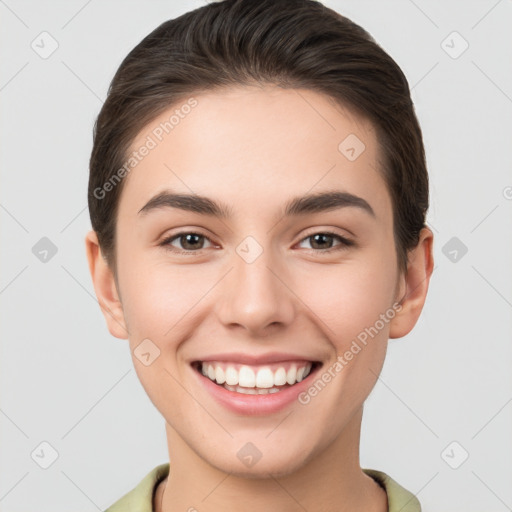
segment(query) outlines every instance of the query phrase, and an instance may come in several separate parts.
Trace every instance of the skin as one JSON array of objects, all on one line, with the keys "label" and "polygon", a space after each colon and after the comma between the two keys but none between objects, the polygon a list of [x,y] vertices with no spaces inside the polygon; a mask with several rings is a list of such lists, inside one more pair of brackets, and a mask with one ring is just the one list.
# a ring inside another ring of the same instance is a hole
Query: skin
[{"label": "skin", "polygon": [[[86,249],[95,291],[112,336],[129,340],[135,370],[151,401],[165,418],[171,473],[156,489],[155,510],[168,512],[195,507],[203,512],[229,511],[234,501],[245,511],[387,511],[387,493],[360,469],[359,448],[363,404],[375,384],[385,359],[388,338],[401,338],[414,327],[424,304],[433,267],[431,230],[423,228],[417,247],[410,252],[407,274],[399,274],[395,249],[391,198],[379,170],[379,148],[372,124],[314,91],[245,86],[197,95],[198,105],[126,176],[117,219],[117,284],[100,251],[94,230],[86,235]],[[223,352],[269,353],[274,351],[301,354],[330,367],[350,346],[352,341],[402,298],[402,309],[307,406],[295,402],[279,413],[245,418],[218,405],[199,384],[189,363],[205,355]],[[227,220],[165,207],[145,215],[137,214],[149,199],[166,188],[176,192],[202,194],[231,206],[233,217]],[[375,212],[375,217],[354,206],[288,218],[281,215],[284,204],[292,197],[326,190],[342,190],[364,198]],[[205,235],[191,250],[179,236],[171,244],[177,251],[189,249],[187,256],[158,245],[168,236],[184,231]],[[237,254],[236,247],[250,234],[264,250],[250,265]],[[351,133],[365,143],[365,149],[355,161],[349,161],[337,147]],[[160,349],[160,356],[147,367],[132,352],[146,338]],[[253,467],[245,467],[237,457],[237,451],[250,440],[263,455]],[[329,230],[356,243],[343,249],[336,237],[317,244],[310,236]],[[148,134],[175,110],[174,106],[141,131],[132,148],[140,147]]]}]

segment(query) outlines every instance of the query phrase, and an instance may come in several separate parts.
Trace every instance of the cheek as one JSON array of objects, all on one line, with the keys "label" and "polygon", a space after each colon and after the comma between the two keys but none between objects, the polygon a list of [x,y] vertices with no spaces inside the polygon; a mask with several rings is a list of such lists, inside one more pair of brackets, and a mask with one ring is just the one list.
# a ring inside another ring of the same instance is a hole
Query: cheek
[{"label": "cheek", "polygon": [[141,336],[159,341],[172,339],[174,331],[179,328],[181,320],[185,318],[211,287],[211,277],[206,276],[200,266],[171,265],[163,261],[156,261],[132,254],[119,259],[119,277],[122,284],[123,310],[126,320],[130,327],[130,332],[133,337],[137,338]]},{"label": "cheek", "polygon": [[305,302],[315,315],[322,319],[326,335],[332,340],[334,344],[343,346],[348,343],[366,328],[371,326],[392,306],[396,275],[393,265],[385,258],[378,257],[368,259],[364,264],[360,261],[332,266],[316,272],[306,280],[299,295],[305,298]]},{"label": "cheek", "polygon": [[[187,395],[179,383],[183,378],[182,370],[177,360],[180,343],[189,335],[191,322],[194,323],[194,313],[199,311],[198,303],[211,287],[211,280],[197,267],[190,266],[187,271],[184,266],[173,265],[152,261],[134,253],[118,258],[119,279],[122,284],[123,310],[126,322],[130,330],[129,341],[134,367],[140,381],[147,394],[157,409],[164,411],[169,405],[169,397],[172,396],[173,412],[165,417],[177,419],[183,406],[187,403]],[[144,362],[144,353],[149,353],[150,362]]]}]

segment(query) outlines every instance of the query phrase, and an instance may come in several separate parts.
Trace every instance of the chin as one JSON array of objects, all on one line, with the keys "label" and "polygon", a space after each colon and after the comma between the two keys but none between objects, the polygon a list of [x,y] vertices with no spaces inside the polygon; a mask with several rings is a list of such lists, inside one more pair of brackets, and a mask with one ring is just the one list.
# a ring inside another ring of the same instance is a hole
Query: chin
[{"label": "chin", "polygon": [[271,477],[279,478],[288,476],[301,468],[307,461],[304,457],[304,450],[293,453],[285,453],[280,450],[278,454],[275,453],[271,456],[262,454],[260,459],[255,462],[244,467],[244,463],[240,461],[238,457],[226,459],[224,452],[222,460],[214,458],[206,458],[209,464],[224,472],[240,478],[251,479],[267,479]]}]

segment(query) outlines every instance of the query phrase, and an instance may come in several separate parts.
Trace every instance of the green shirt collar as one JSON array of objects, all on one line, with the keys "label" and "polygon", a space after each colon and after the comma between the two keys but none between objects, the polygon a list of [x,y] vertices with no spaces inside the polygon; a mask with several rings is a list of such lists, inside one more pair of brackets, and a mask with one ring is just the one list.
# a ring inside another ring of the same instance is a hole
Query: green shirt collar
[{"label": "green shirt collar", "polygon": [[[105,512],[153,512],[152,504],[153,494],[159,482],[166,478],[169,472],[170,463],[166,463],[157,466],[144,477],[135,488],[128,492],[106,510]],[[363,472],[377,481],[381,487],[385,489],[388,499],[388,512],[421,512],[421,507],[417,498],[411,493],[400,485],[385,473],[376,470],[363,468]]]}]

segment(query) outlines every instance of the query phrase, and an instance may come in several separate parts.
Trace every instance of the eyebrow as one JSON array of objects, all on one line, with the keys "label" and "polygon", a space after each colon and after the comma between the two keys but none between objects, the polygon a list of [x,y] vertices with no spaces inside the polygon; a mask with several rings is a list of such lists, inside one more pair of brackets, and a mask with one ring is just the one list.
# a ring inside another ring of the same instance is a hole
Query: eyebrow
[{"label": "eyebrow", "polygon": [[[350,207],[358,208],[375,218],[375,212],[366,200],[351,193],[340,191],[328,191],[293,198],[286,203],[283,216],[291,216],[315,213]],[[233,210],[226,204],[217,202],[207,197],[194,194],[180,194],[165,190],[152,198],[139,210],[138,214],[146,215],[151,211],[163,208],[174,208],[223,219],[230,219],[233,215]]]}]

